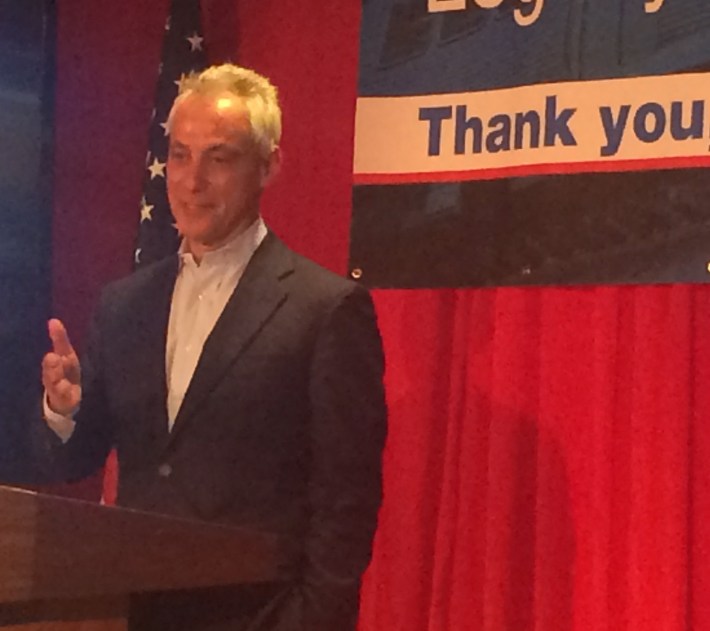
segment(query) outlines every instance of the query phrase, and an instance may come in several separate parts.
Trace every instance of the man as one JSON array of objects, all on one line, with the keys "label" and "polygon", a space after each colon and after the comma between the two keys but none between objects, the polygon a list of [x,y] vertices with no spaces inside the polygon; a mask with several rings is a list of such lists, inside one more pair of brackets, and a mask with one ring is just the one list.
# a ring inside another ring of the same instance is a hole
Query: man
[{"label": "man", "polygon": [[44,359],[46,443],[54,471],[69,479],[84,476],[101,466],[111,446],[116,445],[120,467],[118,504],[131,507],[261,529],[290,536],[301,543],[301,559],[296,582],[250,590],[213,590],[196,601],[169,599],[161,606],[152,601],[134,615],[134,629],[235,629],[293,631],[344,631],[355,628],[360,578],[368,562],[381,494],[381,459],[386,416],[382,383],[383,358],[371,299],[363,287],[334,275],[289,250],[267,229],[259,215],[259,197],[279,167],[280,112],[275,88],[264,77],[244,68],[222,64],[186,81],[169,117],[170,146],[167,167],[168,197],[182,241],[180,252],[104,289],[81,367],[61,321],[48,323],[53,349]]}]

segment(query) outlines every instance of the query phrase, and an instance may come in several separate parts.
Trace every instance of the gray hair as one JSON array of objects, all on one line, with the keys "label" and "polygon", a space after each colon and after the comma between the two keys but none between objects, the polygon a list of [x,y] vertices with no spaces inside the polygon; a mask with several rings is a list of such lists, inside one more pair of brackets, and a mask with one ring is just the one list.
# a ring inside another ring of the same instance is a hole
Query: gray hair
[{"label": "gray hair", "polygon": [[173,115],[177,106],[188,97],[194,94],[205,95],[225,92],[241,98],[248,112],[253,137],[263,156],[268,157],[279,144],[281,135],[281,110],[279,105],[277,88],[265,77],[250,69],[227,63],[210,67],[199,73],[194,73],[181,80],[179,93],[172,106],[167,123],[167,130],[171,129]]}]

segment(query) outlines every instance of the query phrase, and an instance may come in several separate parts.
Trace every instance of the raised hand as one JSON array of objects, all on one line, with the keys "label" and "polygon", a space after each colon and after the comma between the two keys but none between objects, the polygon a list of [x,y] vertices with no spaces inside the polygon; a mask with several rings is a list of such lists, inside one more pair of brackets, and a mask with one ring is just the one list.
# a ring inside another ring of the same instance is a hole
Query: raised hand
[{"label": "raised hand", "polygon": [[64,415],[71,415],[77,408],[81,400],[81,374],[79,360],[71,344],[66,330],[62,322],[57,319],[51,319],[48,323],[49,336],[52,342],[53,350],[45,355],[42,362],[42,381],[47,394],[49,406],[56,413]]}]

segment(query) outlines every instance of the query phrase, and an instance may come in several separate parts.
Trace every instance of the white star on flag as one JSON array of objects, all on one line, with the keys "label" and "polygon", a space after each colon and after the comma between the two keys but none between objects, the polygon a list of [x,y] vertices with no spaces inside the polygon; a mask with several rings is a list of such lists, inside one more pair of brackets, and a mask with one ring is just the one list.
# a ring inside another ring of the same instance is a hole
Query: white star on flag
[{"label": "white star on flag", "polygon": [[178,87],[182,90],[193,73],[204,69],[207,64],[205,52],[207,41],[200,26],[200,10],[201,0],[165,0],[170,6],[170,17],[165,20],[165,30],[156,87],[154,109],[148,131],[148,152],[143,173],[143,189],[138,197],[139,202],[140,220],[134,251],[136,267],[141,267],[175,253],[180,242],[172,226],[174,221],[166,193],[166,181],[169,172],[167,167],[170,136],[168,128],[169,113],[174,102]]},{"label": "white star on flag", "polygon": [[191,51],[202,50],[202,43],[204,38],[199,36],[196,32],[191,37],[187,37],[186,40],[190,43],[191,47]]},{"label": "white star on flag", "polygon": [[148,205],[144,196],[141,202],[141,212],[140,210],[141,218],[141,223],[144,221],[152,221],[152,211],[154,207],[153,205]]},{"label": "white star on flag", "polygon": [[179,79],[175,80],[174,83],[178,86],[178,90],[181,91],[183,83],[185,82],[188,77],[189,76],[185,73],[181,73]]},{"label": "white star on flag", "polygon": [[155,157],[152,164],[147,167],[151,174],[151,180],[157,177],[165,177],[165,169],[166,163],[158,161]]}]

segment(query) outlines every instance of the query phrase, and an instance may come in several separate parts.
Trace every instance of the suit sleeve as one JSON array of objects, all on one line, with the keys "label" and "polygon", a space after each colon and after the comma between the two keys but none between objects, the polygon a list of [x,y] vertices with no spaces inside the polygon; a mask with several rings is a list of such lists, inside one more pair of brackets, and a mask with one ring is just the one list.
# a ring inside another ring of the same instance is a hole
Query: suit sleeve
[{"label": "suit sleeve", "polygon": [[113,443],[112,425],[107,405],[103,380],[103,354],[101,341],[102,315],[106,313],[106,300],[103,296],[101,304],[94,314],[85,350],[81,359],[82,398],[79,410],[75,416],[76,426],[69,440],[65,443],[49,428],[44,420],[38,420],[37,426],[33,432],[33,458],[39,479],[43,481],[74,481],[87,477],[102,467]]},{"label": "suit sleeve", "polygon": [[276,607],[278,620],[263,620],[253,628],[280,631],[352,631],[356,628],[361,578],[370,561],[373,538],[382,497],[382,452],[386,434],[386,409],[383,384],[384,359],[372,301],[368,292],[359,286],[351,286],[345,294],[339,297],[322,322],[315,346],[310,373],[310,460],[309,497],[312,515],[305,543],[304,569],[298,586]]}]

